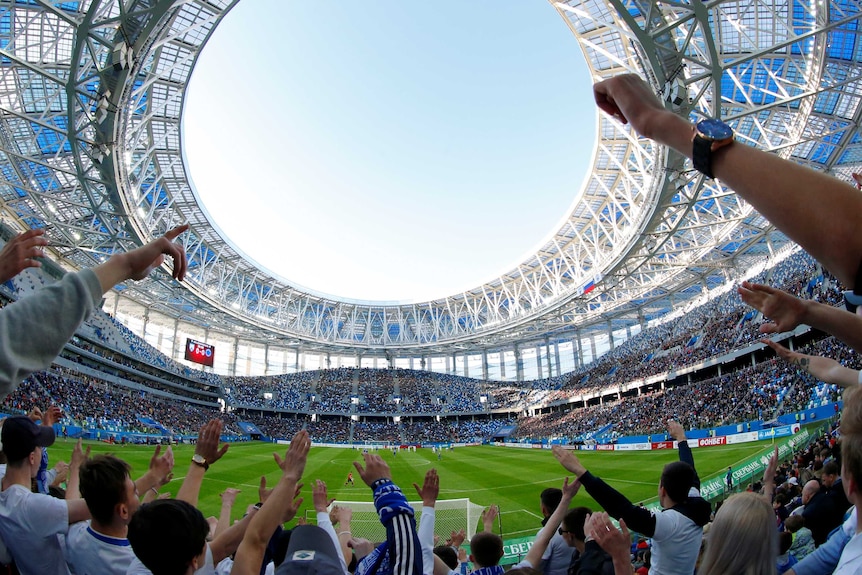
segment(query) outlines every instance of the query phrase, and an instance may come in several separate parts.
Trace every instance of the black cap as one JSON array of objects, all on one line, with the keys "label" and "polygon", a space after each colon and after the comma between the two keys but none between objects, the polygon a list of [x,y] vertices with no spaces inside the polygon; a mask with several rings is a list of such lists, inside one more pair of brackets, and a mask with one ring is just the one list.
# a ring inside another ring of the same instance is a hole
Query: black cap
[{"label": "black cap", "polygon": [[0,436],[0,446],[8,461],[13,462],[21,461],[34,451],[37,446],[44,447],[51,446],[55,440],[55,434],[52,427],[40,426],[35,423],[26,416],[15,416],[4,419]]},{"label": "black cap", "polygon": [[323,575],[344,574],[344,568],[333,541],[326,531],[316,525],[304,525],[293,528],[284,562],[276,570],[276,575],[307,575],[318,574]]}]

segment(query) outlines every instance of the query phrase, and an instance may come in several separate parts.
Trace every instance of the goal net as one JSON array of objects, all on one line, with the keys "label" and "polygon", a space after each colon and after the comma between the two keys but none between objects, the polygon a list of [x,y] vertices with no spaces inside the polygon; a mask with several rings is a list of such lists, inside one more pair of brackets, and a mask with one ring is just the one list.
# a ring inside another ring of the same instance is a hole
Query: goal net
[{"label": "goal net", "polygon": [[[484,506],[473,503],[468,499],[463,499],[438,500],[435,505],[435,520],[434,533],[439,536],[442,541],[449,539],[452,531],[464,530],[469,541],[476,532],[478,523]],[[332,506],[347,507],[351,508],[353,512],[351,524],[351,530],[353,537],[368,539],[377,543],[386,539],[386,531],[381,523],[373,502],[338,501]],[[417,527],[421,518],[422,501],[412,501],[408,504],[414,509]],[[307,519],[312,523],[316,521],[316,513],[310,509],[307,513]],[[335,531],[340,531],[338,526]]]}]

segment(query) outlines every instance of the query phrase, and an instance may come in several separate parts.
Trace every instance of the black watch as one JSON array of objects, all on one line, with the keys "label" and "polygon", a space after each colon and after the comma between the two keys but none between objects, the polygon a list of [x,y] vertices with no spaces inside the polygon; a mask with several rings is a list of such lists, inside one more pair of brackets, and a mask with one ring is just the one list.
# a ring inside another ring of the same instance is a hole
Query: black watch
[{"label": "black watch", "polygon": [[713,153],[723,147],[731,144],[734,140],[734,133],[732,128],[723,121],[716,119],[704,119],[697,123],[693,139],[692,156],[693,164],[695,169],[710,178],[714,178],[711,162]]}]

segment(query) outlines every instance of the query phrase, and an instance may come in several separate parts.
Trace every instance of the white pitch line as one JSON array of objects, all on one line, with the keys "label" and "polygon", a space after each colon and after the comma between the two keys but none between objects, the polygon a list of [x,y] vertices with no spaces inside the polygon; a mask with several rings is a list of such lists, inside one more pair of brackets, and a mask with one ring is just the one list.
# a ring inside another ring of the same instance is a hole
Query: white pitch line
[{"label": "white pitch line", "polygon": [[518,509],[510,511],[505,511],[501,512],[501,514],[522,513],[526,513],[538,519],[543,519],[543,517],[535,513],[525,509]]},{"label": "white pitch line", "polygon": [[[487,491],[511,488],[526,485],[557,484],[561,484],[563,477],[530,482],[522,482],[517,484],[491,487],[482,487],[467,489],[441,489],[441,493],[465,493],[481,491]],[[620,483],[646,485],[655,485],[655,482],[649,482],[629,480],[619,479],[614,479],[613,483]]]}]

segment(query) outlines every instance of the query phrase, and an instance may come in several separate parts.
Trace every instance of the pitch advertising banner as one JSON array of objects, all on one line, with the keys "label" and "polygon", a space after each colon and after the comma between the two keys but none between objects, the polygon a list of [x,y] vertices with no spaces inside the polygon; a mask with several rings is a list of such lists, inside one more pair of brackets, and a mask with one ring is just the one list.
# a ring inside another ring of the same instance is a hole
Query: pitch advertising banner
[{"label": "pitch advertising banner", "polygon": [[615,444],[615,450],[620,451],[636,451],[651,450],[651,443],[632,443],[630,444]]},{"label": "pitch advertising banner", "polygon": [[727,439],[724,435],[719,437],[714,437],[704,438],[698,439],[698,447],[713,446],[726,445]]}]

